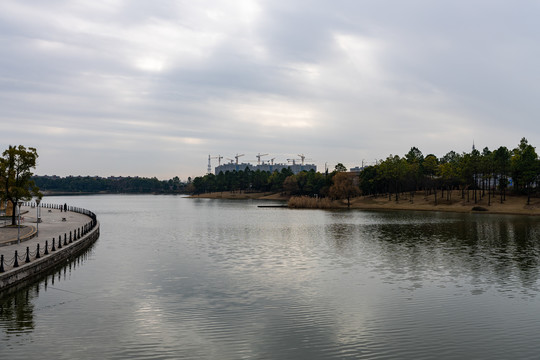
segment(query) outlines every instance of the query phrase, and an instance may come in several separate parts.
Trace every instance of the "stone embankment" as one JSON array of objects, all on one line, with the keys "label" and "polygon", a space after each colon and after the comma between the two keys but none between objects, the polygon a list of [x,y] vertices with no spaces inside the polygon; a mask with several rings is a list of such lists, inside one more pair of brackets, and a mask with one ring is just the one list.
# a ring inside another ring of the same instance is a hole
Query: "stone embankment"
[{"label": "stone embankment", "polygon": [[20,227],[11,227],[4,223],[0,224],[0,292],[32,279],[40,277],[46,271],[81,253],[97,240],[99,236],[99,224],[94,213],[84,209],[68,206],[66,212],[63,205],[41,204],[39,210],[39,217],[37,207],[33,204],[28,203],[21,207],[21,218]]}]

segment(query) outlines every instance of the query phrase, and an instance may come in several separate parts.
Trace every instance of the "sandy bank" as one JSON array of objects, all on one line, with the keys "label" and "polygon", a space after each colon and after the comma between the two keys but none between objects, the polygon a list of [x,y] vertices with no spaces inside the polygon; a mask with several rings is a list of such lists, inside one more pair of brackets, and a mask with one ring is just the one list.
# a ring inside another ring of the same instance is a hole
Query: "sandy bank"
[{"label": "sandy bank", "polygon": [[[456,191],[452,194],[450,201],[439,197],[435,205],[434,195],[425,196],[423,192],[416,193],[413,197],[407,195],[402,197],[396,202],[394,196],[391,201],[386,197],[359,197],[351,200],[351,208],[364,209],[416,210],[423,211],[439,211],[460,212],[465,213],[472,212],[506,214],[531,215],[540,215],[540,199],[531,199],[530,205],[526,205],[527,201],[527,196],[506,196],[506,199],[501,205],[499,196],[491,199],[491,203],[488,205],[488,196],[486,195],[475,203],[471,193],[468,202],[466,194],[463,200],[460,192]],[[474,211],[475,206],[484,209],[484,211]],[[346,207],[346,202],[340,201],[342,207]]]}]

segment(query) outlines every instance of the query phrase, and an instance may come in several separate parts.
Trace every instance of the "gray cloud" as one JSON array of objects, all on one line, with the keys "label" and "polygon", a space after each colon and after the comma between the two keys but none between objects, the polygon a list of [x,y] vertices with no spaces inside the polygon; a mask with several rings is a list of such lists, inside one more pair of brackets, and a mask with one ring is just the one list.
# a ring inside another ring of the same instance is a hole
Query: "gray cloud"
[{"label": "gray cloud", "polygon": [[252,160],[258,152],[275,154],[279,161],[303,152],[321,167],[343,161],[348,167],[393,154],[405,154],[412,145],[441,156],[449,150],[468,151],[473,140],[481,147],[515,146],[523,135],[534,145],[538,144],[540,127],[535,117],[539,109],[535,98],[540,82],[537,68],[540,34],[535,16],[539,6],[530,0],[511,4],[499,1],[460,2],[400,1],[356,2],[296,1],[292,2],[248,1],[233,3],[221,1],[181,2],[108,1],[46,2],[5,0],[0,18],[0,95],[2,143],[36,146],[40,155],[38,174],[140,175],[164,178],[196,176],[204,173],[208,154],[228,156],[243,152]]}]

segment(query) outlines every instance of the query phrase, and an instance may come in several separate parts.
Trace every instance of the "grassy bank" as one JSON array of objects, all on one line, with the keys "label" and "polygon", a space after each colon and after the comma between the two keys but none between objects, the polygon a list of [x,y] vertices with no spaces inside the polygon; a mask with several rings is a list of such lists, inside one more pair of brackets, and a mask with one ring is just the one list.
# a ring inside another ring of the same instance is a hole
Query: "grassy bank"
[{"label": "grassy bank", "polygon": [[[424,192],[417,192],[413,194],[401,194],[397,202],[393,196],[390,201],[388,196],[362,196],[351,199],[351,209],[378,210],[403,210],[430,211],[471,212],[528,215],[540,215],[540,199],[532,198],[530,205],[526,205],[527,201],[527,196],[507,196],[505,201],[501,205],[499,197],[492,198],[489,205],[487,195],[480,199],[475,203],[471,195],[468,202],[466,195],[462,200],[460,192],[454,190],[449,201],[439,195],[436,204],[433,194],[426,196]],[[191,196],[195,198],[228,199],[263,199],[288,201],[288,206],[292,208],[333,209],[347,209],[347,200],[332,200],[325,198],[318,199],[310,197],[290,197],[281,193],[230,192],[218,192]]]}]

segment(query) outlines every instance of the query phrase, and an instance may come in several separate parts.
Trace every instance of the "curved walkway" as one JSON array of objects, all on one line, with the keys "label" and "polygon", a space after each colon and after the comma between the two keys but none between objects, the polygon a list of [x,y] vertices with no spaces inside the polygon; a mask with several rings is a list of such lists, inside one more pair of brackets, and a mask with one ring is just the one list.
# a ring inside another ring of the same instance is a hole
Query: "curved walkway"
[{"label": "curved walkway", "polygon": [[17,227],[5,226],[7,227],[0,227],[0,247],[9,245],[17,243],[19,238],[22,242],[29,240],[37,234],[37,230],[35,225],[24,225],[21,220],[21,226],[19,230]]},{"label": "curved walkway", "polygon": [[24,206],[21,209],[21,213],[20,244],[17,243],[17,227],[0,227],[0,255],[4,255],[6,259],[12,258],[16,250],[20,256],[25,254],[27,246],[34,252],[39,242],[42,252],[47,239],[50,247],[54,238],[58,243],[58,237],[67,234],[87,224],[91,219],[87,216],[80,213],[69,211],[65,212],[57,209],[40,208],[42,222],[36,224],[36,207]]}]

